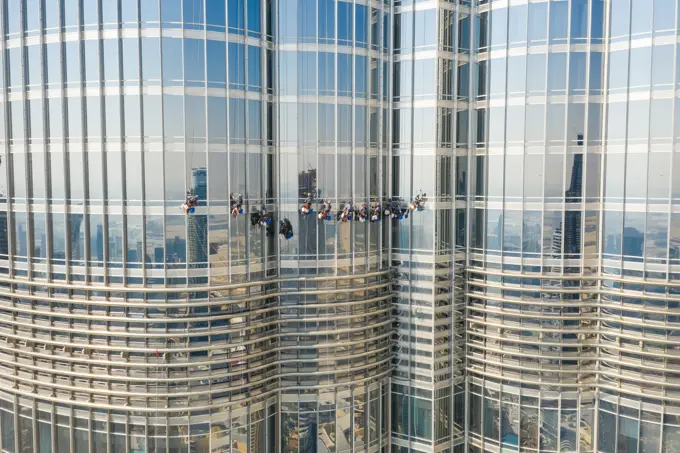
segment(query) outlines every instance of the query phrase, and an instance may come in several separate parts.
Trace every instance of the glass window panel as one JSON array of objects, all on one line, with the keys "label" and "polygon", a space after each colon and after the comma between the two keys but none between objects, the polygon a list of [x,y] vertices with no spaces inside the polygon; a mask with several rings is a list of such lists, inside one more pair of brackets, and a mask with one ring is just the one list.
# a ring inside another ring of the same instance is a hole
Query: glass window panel
[{"label": "glass window panel", "polygon": [[547,142],[563,142],[565,137],[565,104],[547,104],[546,133]]},{"label": "glass window panel", "polygon": [[107,176],[106,180],[107,186],[107,198],[111,201],[121,201],[123,196],[122,187],[122,156],[120,152],[108,150],[106,156],[107,163],[106,168]]},{"label": "glass window panel", "polygon": [[[609,103],[608,107],[607,124],[607,140],[621,140],[625,138],[627,114],[627,104],[624,102],[618,102],[614,103]],[[639,133],[639,127],[637,129]]]},{"label": "glass window panel", "polygon": [[245,131],[245,100],[243,99],[229,98],[229,131],[230,143],[244,143],[246,138]]},{"label": "glass window panel", "polygon": [[508,64],[507,71],[508,75],[507,80],[507,93],[521,93],[525,91],[527,80],[526,73],[527,57],[523,55],[521,56],[510,56],[508,59]]},{"label": "glass window panel", "polygon": [[184,98],[186,105],[186,116],[185,135],[189,143],[196,142],[202,142],[202,138],[206,137],[206,111],[205,98],[201,96],[185,96]]},{"label": "glass window panel", "polygon": [[552,43],[564,41],[566,40],[568,33],[568,23],[569,15],[568,10],[569,6],[569,2],[551,2],[550,7],[550,39]]},{"label": "glass window panel", "polygon": [[[543,236],[543,255],[554,258],[562,258],[562,245],[563,241],[562,236],[562,212],[558,211],[547,211],[544,213]],[[544,433],[543,429],[541,432],[541,439],[544,435],[548,436],[546,447],[549,448],[552,446],[552,435],[549,433]],[[548,425],[546,428],[551,429]]]},{"label": "glass window panel", "polygon": [[564,92],[566,88],[566,82],[567,76],[566,72],[567,66],[567,53],[550,53],[548,61],[548,91],[554,94]]},{"label": "glass window panel", "polygon": [[629,84],[631,88],[638,87],[648,87],[651,82],[652,56],[652,47],[641,47],[639,48],[632,48],[630,51],[630,71]]},{"label": "glass window panel", "polygon": [[546,54],[529,54],[527,64],[527,90],[531,93],[541,93],[545,92],[546,86]]},{"label": "glass window panel", "polygon": [[522,229],[522,249],[524,253],[540,253],[541,249],[541,234],[542,230],[541,225],[541,211],[524,211]]},{"label": "glass window panel", "polygon": [[539,3],[529,3],[529,41],[535,44],[545,42],[547,38],[547,22],[548,4],[544,2]]},{"label": "glass window panel", "polygon": [[[142,37],[142,72],[143,80],[148,81],[156,81],[160,80],[160,71],[161,67],[160,60],[160,40],[157,38],[150,38]],[[130,63],[136,60],[130,55],[130,60],[126,54],[126,62]],[[179,40],[173,40],[179,43]],[[172,57],[168,59],[172,61]]]},{"label": "glass window panel", "polygon": [[79,84],[81,79],[80,56],[80,50],[79,41],[72,42],[70,41],[64,44],[66,60],[66,82],[72,84]]},{"label": "glass window panel", "polygon": [[581,52],[573,52],[569,54],[570,58],[569,65],[569,94],[585,94],[586,84],[587,78],[586,73],[587,53]]},{"label": "glass window panel", "polygon": [[30,85],[37,85],[41,84],[41,80],[42,62],[40,52],[42,46],[32,45],[27,47],[27,69],[26,67],[27,75],[27,83]]},{"label": "glass window panel", "polygon": [[228,44],[228,51],[229,63],[228,61],[229,72],[228,76],[229,80],[229,87],[232,89],[238,89],[242,90],[245,89],[245,49],[243,44],[231,43]]},{"label": "glass window panel", "polygon": [[247,5],[248,27],[249,35],[254,36],[258,36],[261,31],[261,5],[260,0],[248,0]]},{"label": "glass window panel", "polygon": [[651,111],[650,132],[652,140],[654,139],[668,141],[672,139],[673,135],[672,113],[673,105],[673,100],[669,99],[652,99],[651,104]]},{"label": "glass window panel", "polygon": [[183,66],[182,61],[182,39],[168,38],[164,37],[162,40],[163,64],[163,80],[165,83],[176,84],[182,81],[182,70]]},{"label": "glass window panel", "polygon": [[642,257],[644,248],[645,217],[645,213],[635,212],[626,212],[624,218],[623,241],[623,252],[624,256]]},{"label": "glass window panel", "polygon": [[229,32],[232,33],[243,34],[245,18],[244,0],[228,0],[228,9],[227,14],[228,20]]},{"label": "glass window panel", "polygon": [[262,83],[261,72],[261,48],[253,46],[248,46],[248,82],[249,90],[254,91],[260,91]]},{"label": "glass window panel", "polygon": [[538,104],[530,104],[526,106],[526,125],[525,138],[527,142],[543,142],[544,138],[544,126],[546,118],[545,115],[545,105]]},{"label": "glass window panel", "polygon": [[663,152],[659,153],[655,152],[648,155],[649,161],[648,177],[649,185],[647,194],[650,200],[657,199],[668,199],[670,187],[670,160],[671,154]]},{"label": "glass window panel", "polygon": [[609,89],[611,90],[627,88],[628,82],[628,49],[624,50],[618,50],[609,53]]},{"label": "glass window panel", "polygon": [[551,176],[545,178],[544,193],[545,198],[548,199],[552,198],[554,199],[563,198],[564,194],[563,182],[564,174],[564,156],[561,154],[547,154],[545,157],[545,168],[546,174]]},{"label": "glass window panel", "polygon": [[652,47],[651,83],[656,88],[672,85],[673,83],[673,64],[674,50],[672,45],[658,45]]},{"label": "glass window panel", "polygon": [[205,0],[184,0],[183,9],[183,20],[185,24],[204,24],[204,13],[203,9]]},{"label": "glass window panel", "polygon": [[[135,38],[124,38],[121,40],[122,48],[123,79],[127,81],[134,81],[139,80],[139,40]],[[114,70],[117,74],[118,69],[113,67],[107,57],[105,62],[106,66],[106,73],[111,75],[107,75],[107,79],[114,74]],[[154,71],[150,68],[152,76]],[[145,53],[145,58],[148,56]]]},{"label": "glass window panel", "polygon": [[207,40],[207,74],[208,86],[224,87],[226,83],[226,43],[212,40]]},{"label": "glass window panel", "polygon": [[205,81],[205,57],[204,40],[200,39],[184,39],[184,78],[188,81],[197,82],[201,82]]},{"label": "glass window panel", "polygon": [[625,154],[610,154],[612,153],[606,155],[605,168],[605,198],[611,200],[623,198],[624,180],[624,176]]},{"label": "glass window panel", "polygon": [[639,453],[657,453],[660,451],[661,437],[660,429],[661,425],[659,424],[642,421],[640,425],[640,438]]},{"label": "glass window panel", "polygon": [[182,22],[182,0],[161,0],[161,9],[162,15],[161,19],[163,23],[167,24],[172,22],[177,23]]},{"label": "glass window panel", "polygon": [[493,9],[490,15],[490,38],[491,46],[496,46],[503,45],[507,42],[508,28],[508,8]]},{"label": "glass window panel", "polygon": [[140,97],[132,95],[124,95],[124,114],[123,118],[124,120],[125,134],[127,138],[137,137],[141,137]]},{"label": "glass window panel", "polygon": [[645,101],[629,101],[628,120],[628,140],[646,140],[649,136],[649,123],[650,103],[646,99]]},{"label": "glass window panel", "polygon": [[225,11],[226,9],[224,0],[206,0],[206,21],[209,26],[212,25],[220,27],[225,27]]},{"label": "glass window panel", "polygon": [[145,216],[146,224],[146,247],[144,260],[149,268],[152,263],[162,264],[164,261],[163,231],[164,233],[163,222],[163,216]]},{"label": "glass window panel", "polygon": [[648,213],[646,226],[645,228],[646,236],[645,245],[646,243],[645,255],[648,259],[655,258],[665,260],[668,249],[668,213]]},{"label": "glass window panel", "polygon": [[144,123],[144,137],[160,137],[163,135],[162,130],[162,120],[161,97],[158,95],[144,95],[143,101]]},{"label": "glass window panel", "polygon": [[39,140],[44,138],[43,123],[43,107],[41,99],[32,99],[29,101],[30,127],[30,137],[34,140]]},{"label": "glass window panel", "polygon": [[101,125],[101,104],[99,96],[88,96],[86,101],[87,109],[86,117],[87,131],[87,135],[89,139],[101,137],[102,136]]},{"label": "glass window panel", "polygon": [[31,166],[30,182],[32,183],[32,192],[31,194],[33,199],[44,199],[46,195],[45,192],[45,172],[44,167],[45,163],[44,156],[41,152],[33,152],[29,154]]},{"label": "glass window panel", "polygon": [[321,42],[330,43],[334,41],[335,35],[335,0],[319,0],[318,15],[319,38]]},{"label": "glass window panel", "polygon": [[261,102],[256,100],[248,100],[248,122],[247,126],[248,134],[248,142],[252,144],[260,144],[262,137],[262,117]]},{"label": "glass window panel", "polygon": [[352,3],[342,2],[344,1],[337,1],[337,9],[338,39],[342,45],[346,45],[346,43],[351,43],[353,39],[353,26]]},{"label": "glass window panel", "polygon": [[164,112],[163,117],[163,128],[165,138],[181,139],[184,134],[184,105],[182,96],[163,95],[163,108]]},{"label": "glass window panel", "polygon": [[647,191],[647,182],[646,178],[647,172],[647,153],[628,153],[626,156],[626,182],[625,187],[627,199],[645,199]]},{"label": "glass window panel", "polygon": [[631,36],[652,32],[652,28],[653,12],[649,0],[632,0],[631,25]]},{"label": "glass window panel", "polygon": [[[156,152],[144,152],[144,181],[145,197],[147,201],[156,203],[163,200],[163,173],[159,171],[163,166],[162,153]],[[184,198],[184,189],[182,186],[182,193],[181,198]],[[183,178],[179,180],[183,183]]]},{"label": "glass window panel", "polygon": [[427,10],[415,12],[415,48],[429,48],[436,45],[436,9],[429,9]]},{"label": "glass window panel", "polygon": [[611,37],[618,37],[628,35],[630,24],[630,0],[619,0],[612,3],[610,17]]}]

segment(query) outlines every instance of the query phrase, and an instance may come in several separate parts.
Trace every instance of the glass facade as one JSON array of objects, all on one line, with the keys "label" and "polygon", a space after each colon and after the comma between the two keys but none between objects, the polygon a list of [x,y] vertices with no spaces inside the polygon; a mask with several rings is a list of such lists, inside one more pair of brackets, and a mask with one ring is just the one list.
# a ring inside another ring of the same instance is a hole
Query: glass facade
[{"label": "glass facade", "polygon": [[[0,0],[0,450],[4,453],[86,452],[393,453],[670,453],[680,450],[679,336],[680,326],[680,156],[675,158],[680,119],[680,4],[671,0]],[[417,193],[426,193],[425,209],[399,221],[330,223],[298,212],[307,192],[329,200],[334,206],[411,201]],[[195,214],[187,216],[178,208],[187,194],[199,196]],[[273,219],[269,228],[250,224],[263,204]],[[244,195],[244,215],[230,216],[231,193]],[[276,225],[289,218],[295,236],[279,239]]]},{"label": "glass facade", "polygon": [[678,132],[678,3],[673,0],[574,0],[566,1],[479,1],[472,29],[476,59],[472,75],[474,95],[474,139],[470,141],[468,216],[467,296],[468,444],[472,452],[579,452],[634,453],[676,451],[679,444],[677,366],[677,247],[675,243],[679,157],[675,157]]},{"label": "glass facade", "polygon": [[[0,449],[4,452],[168,452],[337,452],[386,451],[388,440],[389,375],[391,360],[391,288],[387,236],[380,224],[323,224],[298,218],[297,209],[303,192],[315,190],[336,202],[384,198],[387,157],[385,141],[389,101],[382,85],[388,66],[389,7],[379,2],[231,0],[2,0],[2,84],[0,182]],[[273,216],[271,228],[252,226],[250,216],[264,204]],[[291,218],[296,233],[292,241],[279,240],[276,227],[281,218]],[[244,216],[230,216],[230,193],[242,193],[246,199]],[[179,208],[187,193],[200,197],[196,212],[188,217]]]}]

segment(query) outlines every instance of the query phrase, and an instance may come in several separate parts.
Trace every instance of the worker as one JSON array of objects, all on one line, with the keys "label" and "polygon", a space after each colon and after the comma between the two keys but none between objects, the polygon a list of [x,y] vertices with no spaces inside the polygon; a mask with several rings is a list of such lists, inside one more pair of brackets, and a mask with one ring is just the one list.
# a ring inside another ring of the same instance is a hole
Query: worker
[{"label": "worker", "polygon": [[293,228],[288,218],[284,218],[284,219],[280,221],[280,227],[279,234],[283,236],[287,240],[292,238],[293,236]]},{"label": "worker", "polygon": [[353,218],[353,212],[354,210],[351,202],[346,202],[343,208],[343,210],[338,212],[337,216],[337,220],[340,221],[345,222],[349,220],[350,222]]},{"label": "worker", "polygon": [[368,211],[368,206],[364,203],[361,208],[358,211],[358,213],[357,220],[361,222],[365,222],[368,217],[369,212]]},{"label": "worker", "polygon": [[181,208],[185,213],[186,214],[193,213],[195,212],[195,208],[198,204],[199,199],[198,195],[192,195],[189,193],[187,193],[185,201],[181,206]]},{"label": "worker", "polygon": [[409,207],[411,211],[420,211],[424,210],[424,205],[426,194],[420,193],[418,193],[410,204]]},{"label": "worker", "polygon": [[320,213],[319,211],[318,218],[321,220],[325,220],[330,221],[331,219],[331,214],[332,206],[331,202],[327,199],[323,199],[322,203],[320,203],[319,207]]},{"label": "worker", "polygon": [[303,205],[300,209],[300,213],[304,216],[306,216],[311,213],[313,212],[312,204],[313,198],[312,194],[311,193],[307,193],[307,197],[305,199],[303,203]]},{"label": "worker", "polygon": [[271,217],[268,214],[264,203],[261,208],[259,213],[253,213],[251,216],[251,225],[256,226],[258,225],[262,227],[270,225],[271,221]]},{"label": "worker", "polygon": [[240,214],[243,214],[243,208],[242,210],[243,202],[243,196],[240,194],[230,194],[231,210],[231,214],[234,218]]},{"label": "worker", "polygon": [[376,202],[372,209],[371,218],[371,222],[380,222],[381,218],[382,212],[381,206],[379,202]]}]

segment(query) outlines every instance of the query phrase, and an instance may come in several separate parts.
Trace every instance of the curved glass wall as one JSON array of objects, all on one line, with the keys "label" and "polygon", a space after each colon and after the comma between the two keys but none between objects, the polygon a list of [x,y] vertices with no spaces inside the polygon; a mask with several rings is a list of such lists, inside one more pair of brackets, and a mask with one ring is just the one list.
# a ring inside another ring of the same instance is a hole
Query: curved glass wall
[{"label": "curved glass wall", "polygon": [[671,452],[679,445],[676,361],[676,282],[674,234],[677,175],[677,67],[678,6],[676,0],[625,1],[569,0],[507,5],[496,2],[480,5],[474,35],[478,41],[476,132],[472,187],[476,189],[470,209],[471,239],[469,251],[468,361],[471,408],[469,430],[473,450],[572,452]]},{"label": "curved glass wall", "polygon": [[596,332],[597,322],[597,267],[599,263],[600,186],[606,57],[604,22],[605,1],[594,0],[532,2],[482,2],[472,28],[477,62],[472,70],[475,102],[470,170],[468,269],[468,335],[467,350],[470,408],[468,434],[474,451],[593,452],[597,374]]},{"label": "curved glass wall", "polygon": [[[3,0],[1,9],[3,26],[0,185],[0,381],[0,449],[5,452],[54,451],[274,452],[283,444],[288,451],[374,451],[385,446],[391,323],[391,293],[385,237],[380,224],[334,225],[297,217],[300,192],[312,189],[333,199],[334,205],[352,198],[356,203],[384,197],[386,95],[381,90],[387,50],[384,39],[386,7],[378,3],[235,0]],[[263,203],[274,217],[271,228],[252,227],[249,218]],[[244,216],[230,217],[229,193],[242,193],[246,200]],[[283,216],[292,220],[296,237],[280,241],[275,227]],[[179,208],[187,193],[200,196],[195,215],[185,216]]]}]

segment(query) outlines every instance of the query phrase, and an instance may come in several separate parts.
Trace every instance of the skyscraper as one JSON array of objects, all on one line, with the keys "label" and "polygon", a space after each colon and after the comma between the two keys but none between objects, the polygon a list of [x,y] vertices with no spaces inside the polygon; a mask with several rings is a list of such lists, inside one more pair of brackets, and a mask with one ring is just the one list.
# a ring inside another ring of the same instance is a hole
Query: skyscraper
[{"label": "skyscraper", "polygon": [[[25,452],[458,453],[667,453],[680,451],[679,321],[680,197],[678,37],[680,6],[676,0],[394,0],[0,0],[2,41],[0,165],[0,451]],[[334,214],[346,204],[406,203],[425,193],[425,209],[400,220],[339,222]],[[333,203],[331,222],[300,214],[299,207],[309,192]],[[249,217],[264,205],[273,221],[269,228],[251,224]],[[276,224],[287,217],[295,234],[288,240],[276,235]],[[231,193],[244,195],[243,215],[231,216]],[[198,195],[196,211],[188,216],[180,208],[187,195]]]}]

